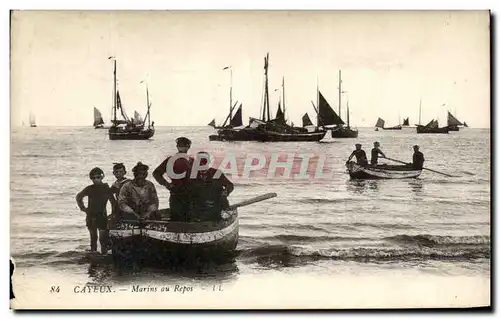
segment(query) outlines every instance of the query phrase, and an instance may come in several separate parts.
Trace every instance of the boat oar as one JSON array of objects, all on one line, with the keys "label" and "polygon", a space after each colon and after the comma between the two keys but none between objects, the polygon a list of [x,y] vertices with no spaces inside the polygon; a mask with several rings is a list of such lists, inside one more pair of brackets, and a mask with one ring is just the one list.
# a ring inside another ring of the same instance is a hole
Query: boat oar
[{"label": "boat oar", "polygon": [[278,195],[275,193],[266,193],[266,194],[254,197],[250,199],[234,204],[229,206],[229,209],[234,209],[236,208],[245,206],[262,201],[272,198],[276,197]]},{"label": "boat oar", "polygon": [[[265,193],[267,194],[260,195],[229,206],[229,209],[234,209],[236,208],[245,206],[259,202],[276,197],[278,195],[275,193]],[[150,223],[170,223],[170,221],[147,220],[145,220],[141,222],[143,223],[147,222]],[[170,208],[166,208],[168,209],[162,209],[157,211],[160,212],[161,210],[161,213],[166,214],[170,212]],[[134,223],[140,223],[140,221],[136,220],[124,220],[125,222]]]},{"label": "boat oar", "polygon": [[[423,167],[422,169],[428,170],[436,173],[444,175],[450,177],[458,177],[456,176],[441,172],[431,169]],[[386,157],[384,158],[395,162],[396,162],[404,164],[409,164],[409,163],[394,159]]]}]

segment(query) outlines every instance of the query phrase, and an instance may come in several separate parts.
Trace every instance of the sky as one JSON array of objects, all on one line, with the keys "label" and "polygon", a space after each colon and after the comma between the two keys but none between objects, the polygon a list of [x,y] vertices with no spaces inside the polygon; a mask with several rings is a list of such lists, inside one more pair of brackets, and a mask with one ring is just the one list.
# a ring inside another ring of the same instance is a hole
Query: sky
[{"label": "sky", "polygon": [[374,126],[378,117],[384,118],[387,126],[396,125],[406,117],[410,117],[410,124],[418,123],[420,100],[422,107],[422,125],[435,118],[444,126],[448,109],[471,127],[490,128],[490,51],[489,12],[483,11],[195,11],[16,11],[11,18],[11,124],[15,126],[28,122],[30,111],[35,115],[38,126],[91,126],[93,121],[93,107],[98,107],[108,125],[111,118],[113,78],[113,65],[108,56],[116,56],[118,85],[123,105],[130,116],[136,110],[144,115],[146,108],[146,82],[148,86],[152,104],[151,113],[156,126],[203,126],[215,118],[217,124],[223,123],[229,109],[230,70],[223,67],[232,66],[232,100],[243,103],[243,122],[248,125],[248,117],[259,117],[263,92],[263,68],[265,55],[269,52],[269,84],[271,112],[275,113],[284,77],[287,118],[300,126],[302,114],[308,112],[313,122],[317,119],[310,101],[316,101],[318,87],[333,108],[338,112],[338,75],[342,69],[342,119],[346,118],[346,103],[349,102],[351,125],[361,127]]}]

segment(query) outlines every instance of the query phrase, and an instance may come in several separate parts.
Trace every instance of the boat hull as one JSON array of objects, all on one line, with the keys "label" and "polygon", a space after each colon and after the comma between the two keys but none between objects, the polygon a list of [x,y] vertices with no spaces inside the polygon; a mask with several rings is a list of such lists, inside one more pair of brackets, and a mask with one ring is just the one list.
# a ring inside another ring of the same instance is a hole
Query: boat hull
[{"label": "boat hull", "polygon": [[224,130],[220,130],[217,135],[208,136],[210,141],[248,141],[271,142],[318,142],[326,135],[326,131],[291,133],[282,133],[268,130],[250,129],[235,130],[229,129]]},{"label": "boat hull", "polygon": [[154,262],[158,264],[166,264],[179,263],[183,261],[215,260],[228,258],[233,256],[237,245],[239,234],[239,223],[237,210],[229,211],[229,217],[219,222],[171,222],[167,221],[147,222],[140,226],[135,222],[122,222],[112,227],[109,232],[113,256],[116,262],[132,261],[137,262]]},{"label": "boat hull", "polygon": [[118,130],[115,128],[111,127],[108,132],[110,141],[111,140],[145,140],[149,139],[154,136],[155,131],[152,129],[139,130],[135,131]]},{"label": "boat hull", "polygon": [[446,134],[449,132],[449,128],[448,126],[439,128],[427,128],[424,126],[417,126],[417,128],[416,129],[418,134]]},{"label": "boat hull", "polygon": [[349,128],[339,128],[331,131],[331,134],[332,138],[357,138],[358,136],[358,132],[357,130],[353,130]]},{"label": "boat hull", "polygon": [[420,176],[422,169],[415,169],[410,165],[378,165],[374,166],[370,165],[364,166],[359,165],[353,162],[349,162],[346,166],[347,166],[349,174],[352,179],[400,179],[415,178]]},{"label": "boat hull", "polygon": [[108,129],[109,131],[110,126],[98,125],[93,127],[95,128],[93,129]]},{"label": "boat hull", "polygon": [[389,127],[385,128],[384,126],[383,130],[402,130],[402,126],[395,126],[393,127]]}]

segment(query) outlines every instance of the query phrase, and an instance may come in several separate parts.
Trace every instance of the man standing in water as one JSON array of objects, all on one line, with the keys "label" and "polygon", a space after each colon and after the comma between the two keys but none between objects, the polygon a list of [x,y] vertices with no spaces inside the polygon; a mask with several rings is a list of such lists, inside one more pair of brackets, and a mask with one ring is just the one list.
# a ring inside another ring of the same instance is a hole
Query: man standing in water
[{"label": "man standing in water", "polygon": [[374,145],[373,149],[371,151],[371,162],[370,160],[371,165],[377,165],[378,163],[379,153],[383,159],[384,158],[386,157],[384,153],[379,149],[380,145],[381,144],[377,141],[372,145]]},{"label": "man standing in water", "polygon": [[[189,189],[191,169],[193,163],[193,159],[188,157],[187,153],[191,145],[191,141],[185,137],[180,137],[176,139],[176,144],[178,153],[173,156],[167,157],[153,172],[153,176],[159,184],[166,187],[170,192],[169,204],[171,212],[171,221],[185,221],[190,210],[191,206],[190,189]],[[166,172],[172,182],[169,182],[163,177]],[[171,174],[172,169],[174,174]]]},{"label": "man standing in water", "polygon": [[118,197],[121,189],[124,184],[131,180],[125,177],[126,173],[126,169],[123,163],[114,163],[113,168],[113,174],[116,178],[116,181],[111,185],[111,190],[116,200],[116,204],[113,208],[110,224],[113,224],[121,218],[121,211],[118,204]]},{"label": "man standing in water", "polygon": [[122,212],[122,218],[127,219],[148,219],[150,215],[157,211],[159,203],[156,190],[154,184],[146,179],[149,167],[139,162],[132,170],[134,175],[134,179],[122,186],[118,199],[119,208]]}]

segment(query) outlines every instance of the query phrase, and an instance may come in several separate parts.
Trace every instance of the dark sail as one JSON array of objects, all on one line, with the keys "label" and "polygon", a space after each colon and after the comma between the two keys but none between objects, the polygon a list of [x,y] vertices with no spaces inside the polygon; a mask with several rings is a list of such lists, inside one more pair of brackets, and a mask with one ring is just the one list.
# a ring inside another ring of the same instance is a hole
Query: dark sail
[{"label": "dark sail", "polygon": [[94,108],[94,119],[93,126],[97,126],[105,124],[104,123],[102,116],[99,110],[95,107]]},{"label": "dark sail", "polygon": [[243,125],[242,118],[242,105],[241,103],[238,109],[233,117],[230,121],[230,126],[235,127],[241,126]]},{"label": "dark sail", "polygon": [[340,125],[345,124],[343,121],[335,112],[331,107],[327,101],[319,91],[319,95],[318,118],[318,126],[335,125]]},{"label": "dark sail", "polygon": [[121,113],[123,117],[127,122],[130,121],[122,105],[120,95],[118,90],[117,92],[117,109],[120,109]]},{"label": "dark sail", "polygon": [[409,126],[409,118],[405,118],[407,119],[404,119],[403,124],[403,126]]},{"label": "dark sail", "polygon": [[278,103],[278,108],[275,119],[276,119],[276,122],[283,123],[284,125],[285,121],[284,114],[281,108],[281,103]]},{"label": "dark sail", "polygon": [[384,120],[379,117],[375,126],[375,127],[384,128],[385,122]]},{"label": "dark sail", "polygon": [[314,125],[313,124],[309,117],[307,113],[302,117],[302,119],[303,127],[310,126]]},{"label": "dark sail", "polygon": [[464,125],[457,119],[456,119],[448,110],[448,114],[447,121],[448,126],[455,126]]},{"label": "dark sail", "polygon": [[439,127],[439,125],[438,121],[437,121],[433,119],[434,120],[432,120],[426,125],[425,126],[426,129],[435,129]]},{"label": "dark sail", "polygon": [[214,119],[209,123],[206,125],[214,127],[216,126],[215,123],[215,119]]}]

